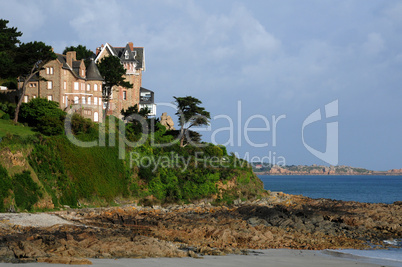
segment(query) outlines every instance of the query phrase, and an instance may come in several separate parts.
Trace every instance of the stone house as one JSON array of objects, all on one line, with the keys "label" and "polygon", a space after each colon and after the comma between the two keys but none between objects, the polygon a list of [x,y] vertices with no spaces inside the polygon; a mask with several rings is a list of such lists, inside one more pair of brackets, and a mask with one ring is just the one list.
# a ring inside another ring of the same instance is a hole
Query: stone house
[{"label": "stone house", "polygon": [[[39,80],[38,77],[31,79],[27,85],[26,94],[22,97],[25,103],[34,98],[39,97],[58,102],[60,104],[60,108],[66,111],[74,105],[80,105],[79,113],[84,117],[97,122],[101,121],[102,117],[103,104],[102,99],[102,84],[103,80],[96,65],[92,60],[89,65],[87,70],[83,60],[76,60],[76,51],[69,51],[66,55],[58,54],[56,59],[51,61],[45,65],[43,70],[40,71],[40,76],[46,80]],[[22,86],[21,82],[18,86]]]},{"label": "stone house", "polygon": [[[136,104],[140,106],[140,94],[142,79],[142,71],[145,71],[145,56],[143,47],[133,47],[133,43],[129,42],[125,47],[113,47],[107,43],[96,49],[96,58],[90,62],[87,69],[83,60],[77,60],[75,51],[66,52],[66,55],[58,54],[56,59],[46,64],[39,74],[46,80],[40,80],[37,76],[28,83],[25,95],[23,97],[23,102],[27,102],[32,99],[38,97],[46,98],[59,103],[61,109],[67,111],[74,105],[79,105],[78,111],[83,117],[88,118],[96,122],[101,122],[103,118],[103,112],[105,108],[105,104],[102,98],[102,87],[103,79],[96,65],[105,56],[118,56],[126,70],[126,78],[134,87],[129,89],[119,87],[113,88],[113,92],[111,96],[108,115],[113,115],[117,117],[121,117],[120,111]],[[147,101],[146,105],[152,105],[155,111],[152,91],[147,90],[147,94],[152,93],[152,103]],[[18,86],[22,86],[21,82]]]},{"label": "stone house", "polygon": [[107,43],[96,49],[96,57],[95,62],[97,63],[102,60],[102,58],[109,56],[114,56],[118,57],[126,70],[126,80],[133,84],[133,88],[128,89],[121,87],[113,87],[112,93],[109,105],[110,109],[107,115],[113,115],[121,118],[120,111],[136,104],[140,107],[140,99],[142,79],[142,72],[145,71],[145,56],[143,47],[134,47],[132,42],[130,42],[124,47],[114,47]]}]

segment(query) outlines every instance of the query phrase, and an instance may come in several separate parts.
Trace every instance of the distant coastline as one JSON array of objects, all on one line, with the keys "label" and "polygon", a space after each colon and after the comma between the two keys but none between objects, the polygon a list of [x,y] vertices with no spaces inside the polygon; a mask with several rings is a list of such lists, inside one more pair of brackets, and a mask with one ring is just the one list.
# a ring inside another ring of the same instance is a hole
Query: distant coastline
[{"label": "distant coastline", "polygon": [[309,166],[305,165],[288,165],[282,166],[274,165],[263,163],[253,163],[252,165],[254,173],[257,175],[334,175],[332,176],[341,175],[392,175],[396,176],[398,175],[402,175],[402,169],[394,169],[386,171],[378,171],[368,170],[363,168],[359,168],[347,166],[331,166],[313,165]]}]

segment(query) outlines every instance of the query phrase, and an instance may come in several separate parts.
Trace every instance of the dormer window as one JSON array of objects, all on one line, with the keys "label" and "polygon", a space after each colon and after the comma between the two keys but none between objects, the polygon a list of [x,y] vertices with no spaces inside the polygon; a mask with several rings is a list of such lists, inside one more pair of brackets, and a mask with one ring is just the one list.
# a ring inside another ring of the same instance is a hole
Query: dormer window
[{"label": "dormer window", "polygon": [[126,50],[124,55],[126,60],[129,59],[129,54],[127,50]]}]

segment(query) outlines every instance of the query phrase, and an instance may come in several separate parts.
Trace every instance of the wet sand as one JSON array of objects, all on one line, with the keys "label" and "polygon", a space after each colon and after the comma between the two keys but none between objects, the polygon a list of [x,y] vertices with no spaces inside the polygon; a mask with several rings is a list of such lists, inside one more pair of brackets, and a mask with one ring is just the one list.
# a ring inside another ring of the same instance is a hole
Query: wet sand
[{"label": "wet sand", "polygon": [[[285,249],[269,249],[267,250],[254,250],[250,251],[249,255],[206,256],[200,259],[190,258],[191,257],[181,258],[157,258],[135,259],[89,259],[93,264],[92,266],[104,267],[109,266],[123,267],[128,266],[137,266],[158,267],[162,266],[167,267],[189,266],[194,267],[215,266],[223,267],[242,266],[255,267],[260,266],[271,267],[292,267],[296,266],[307,267],[320,267],[324,266],[329,267],[341,267],[386,266],[399,266],[390,262],[375,262],[362,258],[351,258],[339,257],[328,254],[323,251],[295,250]],[[30,263],[26,263],[20,266],[28,267],[49,266],[62,266],[58,264]],[[21,264],[4,263],[0,263],[0,266],[18,266]],[[82,265],[86,267],[91,265]]]}]

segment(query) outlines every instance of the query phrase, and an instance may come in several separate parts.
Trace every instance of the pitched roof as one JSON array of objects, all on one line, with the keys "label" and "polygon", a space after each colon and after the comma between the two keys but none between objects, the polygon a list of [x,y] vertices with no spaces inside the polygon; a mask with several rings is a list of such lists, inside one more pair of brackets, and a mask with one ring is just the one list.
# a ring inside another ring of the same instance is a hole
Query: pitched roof
[{"label": "pitched roof", "polygon": [[[107,49],[110,53],[111,55],[116,56],[120,59],[122,63],[126,63],[131,62],[135,63],[136,67],[136,69],[142,69],[145,67],[144,56],[144,48],[142,47],[131,47],[133,43],[129,43],[124,47],[114,47],[109,44],[110,43],[105,43],[107,44],[101,49]],[[101,56],[99,52],[98,57]],[[127,54],[127,59],[126,57]]]},{"label": "pitched roof", "polygon": [[86,79],[89,80],[103,80],[103,79],[99,71],[99,70],[96,65],[94,60],[91,60],[91,61],[88,66],[86,75]]}]

